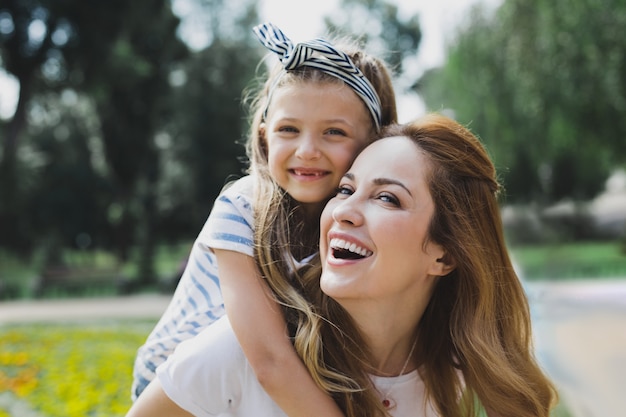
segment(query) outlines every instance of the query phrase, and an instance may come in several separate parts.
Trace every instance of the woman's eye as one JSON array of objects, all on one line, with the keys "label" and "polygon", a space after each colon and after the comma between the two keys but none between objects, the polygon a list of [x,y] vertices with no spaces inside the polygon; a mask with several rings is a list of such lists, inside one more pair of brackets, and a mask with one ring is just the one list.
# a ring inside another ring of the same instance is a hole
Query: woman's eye
[{"label": "woman's eye", "polygon": [[348,196],[353,194],[353,190],[349,187],[345,186],[338,186],[336,194],[339,195],[344,195]]},{"label": "woman's eye", "polygon": [[400,205],[400,201],[393,195],[387,193],[383,193],[378,196],[379,197],[377,198],[386,203],[389,203],[395,206],[399,207]]}]

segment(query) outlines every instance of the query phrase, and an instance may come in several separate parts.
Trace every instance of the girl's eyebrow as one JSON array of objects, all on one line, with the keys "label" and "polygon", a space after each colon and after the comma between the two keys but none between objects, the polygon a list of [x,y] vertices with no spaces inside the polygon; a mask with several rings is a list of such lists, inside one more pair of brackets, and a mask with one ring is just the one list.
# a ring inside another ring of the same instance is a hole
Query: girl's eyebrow
[{"label": "girl's eyebrow", "polygon": [[349,125],[351,126],[355,123],[351,123],[349,120],[349,118],[331,118],[323,121],[327,123],[336,124],[334,123]]},{"label": "girl's eyebrow", "polygon": [[[372,182],[376,185],[386,185],[391,184],[399,186],[405,190],[412,198],[412,194],[408,188],[401,182],[397,180],[388,178],[375,178]],[[354,181],[355,177],[351,172],[348,172],[343,175],[343,177],[352,181]]]}]

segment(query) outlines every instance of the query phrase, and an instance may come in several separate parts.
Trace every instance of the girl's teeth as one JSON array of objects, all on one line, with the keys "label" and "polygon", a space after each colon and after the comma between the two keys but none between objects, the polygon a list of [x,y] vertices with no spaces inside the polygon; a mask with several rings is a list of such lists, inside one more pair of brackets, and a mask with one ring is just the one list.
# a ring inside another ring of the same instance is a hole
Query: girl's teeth
[{"label": "girl's teeth", "polygon": [[302,175],[316,176],[320,176],[323,174],[320,172],[305,172],[297,170],[294,170],[294,174],[303,176]]}]

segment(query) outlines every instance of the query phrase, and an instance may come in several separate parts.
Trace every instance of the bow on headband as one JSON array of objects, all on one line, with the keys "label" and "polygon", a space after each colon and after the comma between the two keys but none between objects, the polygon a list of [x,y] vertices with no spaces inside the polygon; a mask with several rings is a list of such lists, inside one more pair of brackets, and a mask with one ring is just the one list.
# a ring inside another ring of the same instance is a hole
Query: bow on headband
[{"label": "bow on headband", "polygon": [[373,119],[378,132],[381,127],[382,121],[380,100],[375,90],[370,82],[346,54],[338,50],[328,42],[322,39],[317,39],[295,45],[284,34],[280,29],[271,23],[264,23],[253,28],[254,33],[265,47],[278,55],[279,59],[285,70],[293,70],[304,66],[316,68],[345,82],[363,100]]}]

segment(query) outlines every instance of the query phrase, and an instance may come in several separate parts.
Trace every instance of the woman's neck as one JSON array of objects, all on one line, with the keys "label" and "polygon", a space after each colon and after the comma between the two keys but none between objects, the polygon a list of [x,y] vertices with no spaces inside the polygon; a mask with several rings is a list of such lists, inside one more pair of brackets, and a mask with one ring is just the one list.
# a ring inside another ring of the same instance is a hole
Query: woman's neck
[{"label": "woman's neck", "polygon": [[413,332],[412,332],[393,341],[389,339],[385,340],[379,338],[375,341],[368,337],[368,343],[371,355],[371,362],[369,372],[375,375],[382,376],[396,376],[407,373],[415,369],[415,365],[414,353],[417,340]]},{"label": "woman's neck", "polygon": [[[423,343],[423,341],[416,341],[417,329],[420,321],[429,303],[436,282],[435,277],[427,277],[427,284],[418,291],[395,292],[389,295],[335,299],[346,311],[354,321],[368,347],[371,357],[371,372],[382,375],[392,376],[397,375],[401,372],[414,343]],[[415,358],[410,358],[404,373],[416,368]]]},{"label": "woman's neck", "polygon": [[[371,367],[368,371],[377,375],[386,376],[396,376],[401,372],[414,343],[421,343],[416,340],[417,328],[429,300],[429,294],[421,294],[412,298],[413,302],[409,303],[405,300],[401,301],[395,298],[388,300],[374,300],[368,301],[363,299],[343,300],[339,302],[352,318],[360,331],[370,353],[370,363]],[[416,368],[414,358],[410,358],[404,373]]]},{"label": "woman's neck", "polygon": [[416,330],[418,319],[404,320],[398,317],[392,320],[377,319],[371,317],[366,321],[356,319],[357,325],[360,329],[370,354],[370,360],[368,372],[380,376],[396,376],[415,369],[414,358],[409,358],[415,350],[414,346],[417,342],[416,335]]}]

